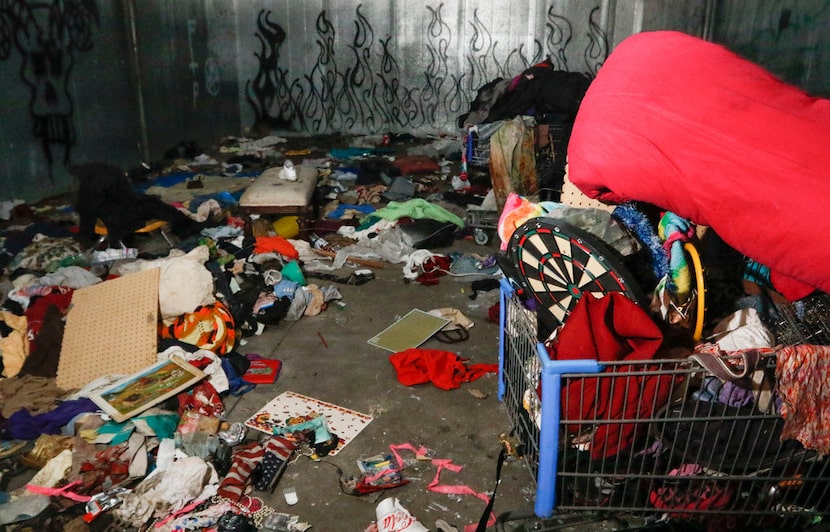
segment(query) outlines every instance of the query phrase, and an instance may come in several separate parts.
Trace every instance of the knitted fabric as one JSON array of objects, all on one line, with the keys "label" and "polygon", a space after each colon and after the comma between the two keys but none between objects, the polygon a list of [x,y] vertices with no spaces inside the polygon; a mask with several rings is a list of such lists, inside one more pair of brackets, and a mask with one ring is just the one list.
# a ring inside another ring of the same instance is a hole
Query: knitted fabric
[{"label": "knitted fabric", "polygon": [[693,225],[688,221],[670,212],[666,212],[659,222],[658,227],[658,235],[663,241],[663,247],[668,255],[673,291],[678,303],[683,303],[687,300],[691,290],[691,273],[683,249],[683,243],[689,241],[695,233]]}]

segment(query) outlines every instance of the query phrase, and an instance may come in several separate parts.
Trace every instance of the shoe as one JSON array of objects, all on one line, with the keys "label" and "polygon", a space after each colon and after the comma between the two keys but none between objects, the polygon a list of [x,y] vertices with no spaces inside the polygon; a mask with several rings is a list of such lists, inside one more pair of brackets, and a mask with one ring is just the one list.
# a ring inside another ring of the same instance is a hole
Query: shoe
[{"label": "shoe", "polygon": [[29,445],[29,441],[25,440],[2,440],[0,443],[0,459],[11,457],[21,453],[25,451]]}]

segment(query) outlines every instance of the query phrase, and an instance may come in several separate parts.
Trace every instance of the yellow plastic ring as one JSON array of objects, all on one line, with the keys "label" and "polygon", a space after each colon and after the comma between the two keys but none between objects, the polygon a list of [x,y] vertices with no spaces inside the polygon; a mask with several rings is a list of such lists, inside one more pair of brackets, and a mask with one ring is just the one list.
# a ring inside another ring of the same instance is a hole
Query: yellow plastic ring
[{"label": "yellow plastic ring", "polygon": [[697,291],[697,301],[695,317],[695,324],[692,336],[695,342],[699,341],[702,337],[706,307],[705,286],[705,279],[704,272],[699,253],[694,245],[687,241],[684,245],[684,250],[690,259],[693,265]]}]

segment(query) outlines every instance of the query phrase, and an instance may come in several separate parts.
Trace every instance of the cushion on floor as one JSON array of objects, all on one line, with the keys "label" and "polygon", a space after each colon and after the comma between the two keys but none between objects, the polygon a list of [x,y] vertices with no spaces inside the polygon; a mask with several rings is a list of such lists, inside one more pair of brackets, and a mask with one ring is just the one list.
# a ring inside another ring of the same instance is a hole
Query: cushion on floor
[{"label": "cushion on floor", "polygon": [[309,205],[317,182],[318,172],[314,167],[298,164],[295,168],[297,176],[296,182],[280,178],[282,167],[274,167],[266,169],[245,191],[240,199],[239,206],[243,208],[282,207],[304,207]]}]

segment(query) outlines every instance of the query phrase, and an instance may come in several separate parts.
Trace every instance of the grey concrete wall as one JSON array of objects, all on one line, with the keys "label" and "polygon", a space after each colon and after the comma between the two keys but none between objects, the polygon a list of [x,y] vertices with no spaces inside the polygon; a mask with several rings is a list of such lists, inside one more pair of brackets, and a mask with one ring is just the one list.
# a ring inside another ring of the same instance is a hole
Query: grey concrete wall
[{"label": "grey concrete wall", "polygon": [[117,2],[54,2],[59,8],[50,11],[50,4],[24,1],[8,1],[0,7],[0,150],[0,199],[20,198],[30,200],[42,198],[69,190],[71,181],[66,171],[66,164],[96,160],[107,160],[120,164],[138,160],[138,133],[133,85],[130,80],[124,18],[121,4]]},{"label": "grey concrete wall", "polygon": [[[549,55],[562,70],[596,73],[612,48],[627,36],[640,31],[669,28],[718,39],[776,65],[784,61],[780,53],[805,56],[783,65],[785,71],[796,72],[800,60],[807,75],[793,76],[813,88],[827,87],[826,62],[817,40],[826,20],[826,2],[710,0],[454,0],[439,2],[427,0],[54,0],[62,15],[50,27],[73,29],[54,36],[49,51],[58,68],[34,80],[32,60],[38,53],[25,37],[35,31],[48,36],[48,2],[8,0],[0,8],[0,199],[21,198],[31,201],[67,191],[71,186],[66,164],[103,160],[127,168],[158,158],[181,141],[194,141],[208,148],[227,135],[245,135],[257,123],[280,133],[456,133],[455,118],[466,111],[479,86],[497,77],[511,77]],[[800,37],[768,54],[768,47],[781,45],[767,29],[779,23],[786,8],[789,25],[781,31],[790,36],[797,25]],[[43,95],[50,82],[58,87],[59,100],[46,104]],[[744,24],[753,4],[770,15]]]}]

